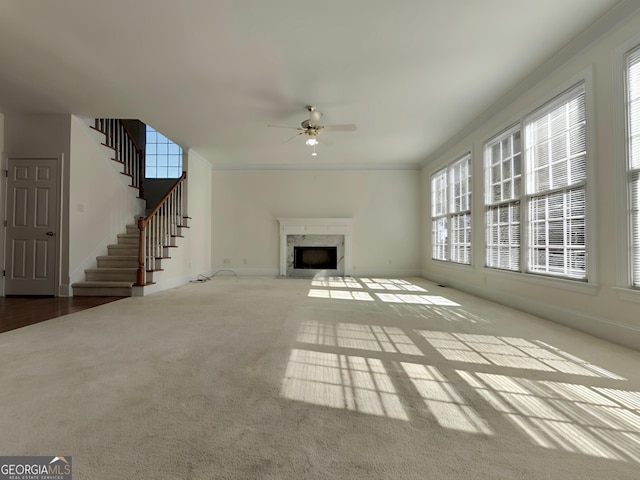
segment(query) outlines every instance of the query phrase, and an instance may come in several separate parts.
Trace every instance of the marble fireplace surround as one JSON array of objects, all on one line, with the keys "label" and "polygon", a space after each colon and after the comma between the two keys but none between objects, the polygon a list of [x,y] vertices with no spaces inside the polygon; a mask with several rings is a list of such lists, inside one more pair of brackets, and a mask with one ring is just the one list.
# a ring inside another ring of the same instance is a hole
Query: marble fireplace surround
[{"label": "marble fireplace surround", "polygon": [[[343,242],[344,248],[344,256],[343,261],[339,263],[337,271],[329,271],[329,273],[343,276],[351,271],[351,245],[352,219],[348,218],[277,218],[280,225],[280,242],[279,275],[284,277],[291,276],[302,276],[293,273],[289,260],[293,258],[293,247],[300,243],[317,246],[338,246],[338,258]],[[312,276],[314,271],[305,272]]]}]

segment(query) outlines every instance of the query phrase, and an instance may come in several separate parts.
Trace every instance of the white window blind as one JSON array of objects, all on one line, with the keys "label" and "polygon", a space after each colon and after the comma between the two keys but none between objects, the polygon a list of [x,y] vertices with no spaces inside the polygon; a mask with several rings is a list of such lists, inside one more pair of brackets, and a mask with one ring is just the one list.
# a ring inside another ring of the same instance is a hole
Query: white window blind
[{"label": "white window blind", "polygon": [[450,261],[458,263],[471,264],[471,188],[470,161],[471,155],[467,154],[449,166],[450,205],[451,235],[451,242]]},{"label": "white window blind", "polygon": [[432,258],[459,263],[470,264],[471,260],[471,189],[470,154],[467,154],[446,167],[434,173],[431,178],[432,230]]},{"label": "white window blind", "polygon": [[627,56],[626,82],[627,122],[627,147],[629,162],[629,183],[631,202],[632,256],[632,285],[640,288],[640,48],[637,48]]},{"label": "white window blind", "polygon": [[586,122],[585,91],[583,83],[549,103],[525,120],[525,130],[528,219],[527,267],[529,272],[586,280],[586,181],[587,177],[586,160]]},{"label": "white window blind", "polygon": [[439,260],[448,260],[448,254],[447,193],[447,170],[443,169],[433,174],[431,179],[432,207],[432,258]]},{"label": "white window blind", "polygon": [[486,253],[486,267],[516,271],[520,271],[520,248],[521,236],[520,213],[522,180],[521,163],[521,135],[519,130],[512,130],[489,142],[485,147],[485,181]]}]

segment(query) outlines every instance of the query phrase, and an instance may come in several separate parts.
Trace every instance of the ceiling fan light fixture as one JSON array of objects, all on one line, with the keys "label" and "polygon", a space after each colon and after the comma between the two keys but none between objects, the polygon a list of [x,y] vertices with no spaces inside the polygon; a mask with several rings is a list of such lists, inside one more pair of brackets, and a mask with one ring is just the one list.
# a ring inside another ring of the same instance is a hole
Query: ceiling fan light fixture
[{"label": "ceiling fan light fixture", "polygon": [[314,146],[318,144],[318,143],[317,139],[316,139],[312,137],[312,138],[307,139],[305,143],[309,146]]}]

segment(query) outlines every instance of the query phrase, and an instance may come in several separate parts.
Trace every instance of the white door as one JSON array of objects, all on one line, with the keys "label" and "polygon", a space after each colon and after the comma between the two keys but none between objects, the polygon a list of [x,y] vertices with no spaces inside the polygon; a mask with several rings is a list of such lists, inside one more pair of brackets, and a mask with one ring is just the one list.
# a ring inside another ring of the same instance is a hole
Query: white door
[{"label": "white door", "polygon": [[5,295],[56,295],[57,264],[57,237],[59,220],[58,181],[58,159],[46,159],[8,158],[7,196],[7,234],[5,246],[6,271],[5,275]]}]

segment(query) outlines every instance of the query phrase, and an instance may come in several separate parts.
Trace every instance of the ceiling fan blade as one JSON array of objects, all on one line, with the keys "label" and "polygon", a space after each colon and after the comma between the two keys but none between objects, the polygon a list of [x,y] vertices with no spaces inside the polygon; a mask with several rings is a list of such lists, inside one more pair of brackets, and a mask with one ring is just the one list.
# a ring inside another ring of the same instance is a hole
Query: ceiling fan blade
[{"label": "ceiling fan blade", "polygon": [[299,127],[284,126],[280,125],[276,125],[268,124],[267,127],[280,128],[290,129],[299,130]]},{"label": "ceiling fan blade", "polygon": [[283,144],[287,143],[296,138],[304,133],[305,132],[301,132],[297,134],[290,138],[284,142],[283,143]]},{"label": "ceiling fan blade", "polygon": [[327,125],[323,127],[323,130],[328,131],[355,131],[357,128],[355,124],[343,124],[339,125]]}]

